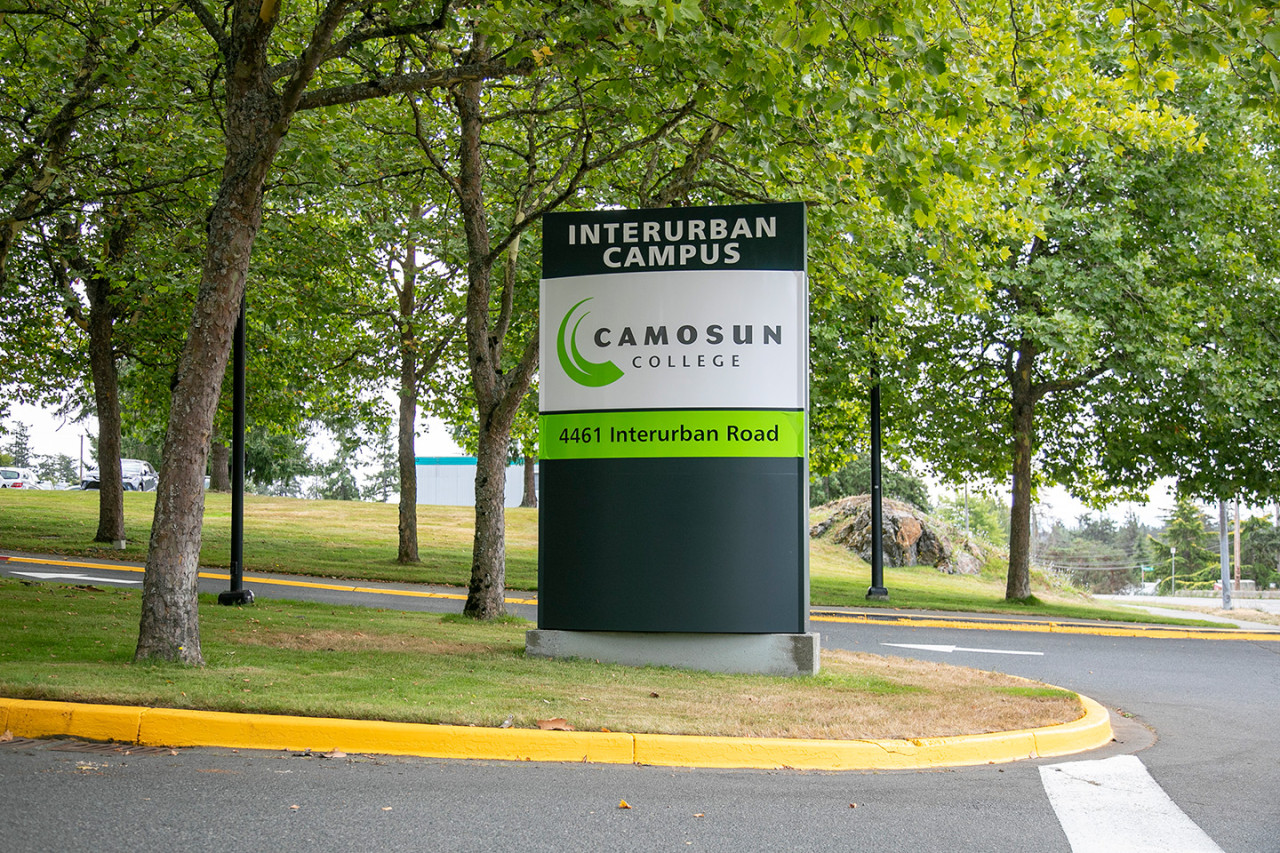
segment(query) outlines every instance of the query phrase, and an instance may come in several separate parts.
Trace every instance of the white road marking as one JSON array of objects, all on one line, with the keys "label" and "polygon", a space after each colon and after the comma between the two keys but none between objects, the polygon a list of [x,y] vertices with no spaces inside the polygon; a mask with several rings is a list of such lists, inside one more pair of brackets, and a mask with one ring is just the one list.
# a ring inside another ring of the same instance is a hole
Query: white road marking
[{"label": "white road marking", "polygon": [[1102,760],[1071,762],[1041,766],[1040,773],[1045,790],[1074,853],[1222,853],[1220,849],[1169,797],[1150,775],[1137,756],[1124,755]]},{"label": "white road marking", "polygon": [[991,654],[1019,655],[1032,656],[1043,656],[1044,652],[1036,651],[1028,651],[961,647],[949,645],[880,643],[884,646],[929,651],[944,653],[965,652]]},{"label": "white road marking", "polygon": [[143,581],[136,580],[90,576],[81,574],[63,573],[29,572],[23,572],[13,571],[12,574],[19,575],[45,580],[63,579],[84,582],[100,582],[134,584],[139,584]]}]

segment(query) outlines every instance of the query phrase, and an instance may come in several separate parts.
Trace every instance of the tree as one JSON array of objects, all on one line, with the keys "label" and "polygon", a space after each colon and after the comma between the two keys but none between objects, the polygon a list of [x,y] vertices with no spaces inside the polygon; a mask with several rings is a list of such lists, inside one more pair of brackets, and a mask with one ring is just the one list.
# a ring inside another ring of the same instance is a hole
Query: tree
[{"label": "tree", "polygon": [[[373,462],[377,466],[370,479],[361,492],[361,499],[374,501],[387,502],[392,495],[400,493],[401,472],[397,442],[393,441],[389,428],[378,432],[374,444],[374,455]],[[413,502],[416,506],[416,494]]]},{"label": "tree", "polygon": [[[869,494],[871,477],[869,456],[862,456],[832,474],[815,477],[810,486],[810,505],[817,505],[848,496]],[[908,471],[889,463],[882,469],[882,487],[884,496],[910,504],[925,512],[931,511],[926,484]]]},{"label": "tree", "polygon": [[245,443],[245,468],[247,481],[260,493],[284,497],[302,497],[302,478],[313,474],[313,466],[306,453],[305,441],[295,434],[261,429],[247,428]]},{"label": "tree", "polygon": [[9,435],[8,441],[4,444],[3,449],[11,460],[10,464],[20,467],[30,467],[33,463],[33,455],[30,445],[30,431],[26,424],[20,421],[14,425]]},{"label": "tree", "polygon": [[[1190,125],[1171,114],[1134,113],[1127,133],[1142,126],[1142,134],[1113,149],[1080,148],[1040,178],[1034,199],[1042,225],[1034,236],[1005,243],[1002,264],[988,263],[991,288],[984,300],[957,320],[926,309],[913,330],[920,343],[911,363],[922,365],[910,412],[923,423],[921,446],[930,447],[935,465],[955,475],[975,473],[1013,481],[1008,599],[1029,597],[1030,509],[1037,478],[1064,484],[1094,503],[1143,490],[1159,475],[1198,466],[1180,436],[1187,432],[1218,435],[1207,446],[1226,448],[1225,431],[1213,426],[1207,408],[1194,404],[1175,412],[1172,405],[1190,403],[1190,386],[1211,382],[1206,355],[1228,345],[1230,330],[1201,322],[1206,312],[1218,312],[1226,282],[1271,280],[1271,238],[1252,226],[1272,195],[1256,148],[1244,141],[1249,129],[1239,110],[1209,83],[1191,79],[1179,90],[1177,102],[1201,117],[1200,136],[1169,146]],[[1254,411],[1271,386],[1234,383],[1213,396],[1228,410]],[[1235,333],[1258,344],[1266,336],[1240,325]],[[937,300],[926,285],[919,296]],[[947,389],[944,400],[929,387]]]},{"label": "tree", "polygon": [[[120,15],[119,3],[72,3],[59,0],[28,0],[4,10],[6,35],[2,49],[6,73],[3,83],[8,106],[3,124],[10,151],[0,163],[0,286],[4,283],[11,253],[22,232],[33,222],[98,199],[81,179],[85,162],[103,164],[119,153],[118,142],[89,128],[112,110],[111,102],[121,100],[120,84],[155,59],[145,54],[157,31],[173,18],[176,8],[156,8],[145,3]],[[118,26],[123,19],[132,26]]]},{"label": "tree", "polygon": [[338,446],[332,459],[318,463],[314,468],[314,474],[318,478],[312,490],[312,496],[319,499],[352,501],[361,500],[361,489],[355,475],[355,470],[358,464],[358,439],[350,435],[338,435]]},{"label": "tree", "polygon": [[[359,243],[357,251],[366,258],[372,279],[377,268],[378,291],[387,293],[390,299],[374,299],[357,312],[363,321],[373,324],[378,343],[370,360],[380,377],[393,377],[398,399],[397,454],[399,505],[397,562],[418,563],[417,498],[415,441],[420,401],[429,386],[429,380],[461,329],[459,240],[453,225],[454,210],[432,198],[432,189],[417,171],[417,163],[406,169],[405,154],[394,147],[404,136],[417,140],[419,134],[402,129],[393,116],[374,135],[387,143],[365,166],[375,165],[377,174],[369,177],[360,188],[364,229],[369,237]],[[413,180],[392,180],[384,175],[400,175],[409,170]]]},{"label": "tree", "polygon": [[973,491],[960,495],[947,495],[940,499],[936,511],[938,515],[957,528],[968,531],[994,544],[1008,542],[1009,506],[992,495],[979,491]]},{"label": "tree", "polygon": [[[192,186],[212,171],[199,154],[200,135],[187,118],[200,110],[202,85],[186,74],[184,35],[175,24],[174,10],[137,7],[124,15],[135,24],[124,28],[116,5],[45,0],[10,10],[13,41],[5,41],[12,71],[3,81],[6,102],[14,105],[10,137],[21,141],[0,175],[0,205],[12,203],[0,234],[0,276],[7,290],[5,341],[38,356],[5,378],[24,396],[69,406],[79,397],[85,362],[99,425],[99,522],[95,541],[124,539],[122,488],[119,466],[122,425],[117,366],[136,346],[140,329],[161,333],[155,320],[167,277],[180,262],[182,219]],[[148,240],[161,230],[167,250],[154,253]],[[155,65],[172,66],[166,75],[147,74],[142,70]],[[76,73],[59,73],[57,65],[70,62]]]},{"label": "tree", "polygon": [[[454,10],[447,0],[429,10],[414,1],[397,8],[394,21],[375,15],[366,7],[333,0],[311,14],[300,13],[281,19],[282,4],[235,0],[221,17],[201,0],[185,3],[217,50],[225,155],[221,182],[208,217],[208,234],[193,316],[178,365],[144,582],[142,614],[136,658],[202,664],[195,590],[203,504],[203,481],[213,420],[253,248],[262,220],[263,186],[295,116],[300,111],[443,87],[489,77],[504,77],[521,71],[522,63],[490,58],[457,63],[446,49],[449,65],[434,66],[436,45],[429,39],[448,25]],[[421,43],[423,70],[378,67],[380,61],[398,57],[395,44]],[[291,57],[276,63],[276,52]]]},{"label": "tree", "polygon": [[1175,498],[1175,506],[1168,519],[1160,537],[1153,537],[1154,543],[1168,558],[1156,572],[1160,585],[1170,589],[1176,584],[1180,588],[1198,583],[1202,586],[1210,586],[1220,568],[1219,557],[1216,551],[1205,546],[1210,537],[1206,530],[1206,516],[1190,497],[1180,491]]},{"label": "tree", "polygon": [[[451,313],[443,323],[439,316],[442,310],[451,311],[452,283],[458,275],[455,268],[430,272],[432,288],[420,288],[422,272],[419,266],[417,241],[409,238],[406,242],[399,275],[390,277],[397,304],[396,327],[398,332],[397,349],[400,363],[397,457],[399,476],[398,563],[418,562],[416,455],[414,442],[420,393],[426,379],[434,371],[457,332],[459,315]],[[437,248],[432,254],[439,264],[445,261],[451,253]],[[414,206],[411,217],[416,225],[423,220],[422,208]]]},{"label": "tree", "polygon": [[[521,253],[521,238],[544,214],[576,199],[588,176],[665,140],[699,106],[700,86],[642,50],[651,45],[651,21],[639,17],[624,28],[607,16],[594,15],[572,23],[574,30],[562,32],[559,44],[537,54],[547,69],[519,90],[508,91],[506,103],[491,100],[483,80],[466,81],[453,89],[448,103],[456,119],[457,157],[448,163],[428,144],[424,151],[456,198],[466,239],[467,292],[465,330],[468,369],[477,417],[476,521],[470,584],[464,613],[479,619],[505,614],[504,515],[505,474],[512,428],[532,381],[539,354],[534,308],[535,276]],[[479,25],[472,31],[467,60],[483,63],[510,49],[509,39]],[[659,37],[668,36],[673,54],[680,53],[675,30],[666,28],[677,17],[702,15],[689,4],[670,7],[656,25]],[[490,200],[506,178],[505,209],[494,211]],[[651,111],[635,110],[643,95]]]},{"label": "tree", "polygon": [[1150,537],[1151,531],[1141,523],[1136,514],[1131,511],[1126,516],[1125,521],[1117,533],[1117,544],[1132,564],[1141,567],[1149,565],[1152,559],[1150,544]]},{"label": "tree", "polygon": [[40,479],[57,484],[74,484],[78,478],[75,460],[64,454],[56,454],[54,455],[44,455],[36,457],[36,469]]},{"label": "tree", "polygon": [[1242,576],[1254,578],[1259,589],[1265,588],[1280,577],[1280,530],[1268,518],[1250,517],[1243,522],[1241,533],[1241,561],[1243,565]]}]

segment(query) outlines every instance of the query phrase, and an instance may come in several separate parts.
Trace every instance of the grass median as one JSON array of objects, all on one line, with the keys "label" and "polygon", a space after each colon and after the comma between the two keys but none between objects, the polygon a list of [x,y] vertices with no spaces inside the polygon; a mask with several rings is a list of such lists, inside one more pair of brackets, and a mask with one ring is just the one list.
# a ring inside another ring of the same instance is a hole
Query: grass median
[{"label": "grass median", "polygon": [[821,675],[801,678],[728,675],[525,657],[523,620],[483,624],[457,616],[287,602],[262,602],[246,608],[219,607],[207,596],[200,600],[203,668],[133,663],[141,594],[137,592],[0,580],[0,696],[210,710],[526,728],[559,719],[576,729],[707,735],[845,739],[933,737],[1035,727],[1074,720],[1082,714],[1076,694],[1014,678],[951,666],[825,650]]},{"label": "grass median", "polygon": [[[420,563],[403,565],[396,562],[398,510],[394,504],[306,500],[248,495],[245,501],[245,570],[250,571],[403,583],[431,583],[465,587],[469,578],[475,512],[469,507],[417,506]],[[929,567],[885,567],[885,582],[891,593],[889,602],[866,601],[871,571],[865,562],[841,547],[819,540],[811,544],[811,603],[818,605],[1008,613],[1057,618],[1207,625],[1206,621],[1167,619],[1095,601],[1085,594],[1033,573],[1034,603],[1005,602],[1005,578],[996,571],[977,575],[947,575]],[[124,494],[127,546],[123,551],[91,542],[97,527],[98,492],[0,490],[0,548],[35,553],[145,561],[155,495],[131,492]],[[537,589],[537,510],[508,509],[506,513],[506,584],[512,590]],[[230,562],[230,495],[207,493],[200,566],[225,568]]]}]

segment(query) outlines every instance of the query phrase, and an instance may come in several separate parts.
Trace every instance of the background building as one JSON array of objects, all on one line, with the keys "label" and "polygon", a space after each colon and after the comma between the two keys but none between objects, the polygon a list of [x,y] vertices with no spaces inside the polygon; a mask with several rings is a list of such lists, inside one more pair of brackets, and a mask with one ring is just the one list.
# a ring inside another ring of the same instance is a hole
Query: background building
[{"label": "background building", "polygon": [[[473,506],[477,462],[474,457],[416,457],[417,504],[464,506]],[[505,507],[520,506],[523,495],[523,461],[509,463],[506,472]]]}]

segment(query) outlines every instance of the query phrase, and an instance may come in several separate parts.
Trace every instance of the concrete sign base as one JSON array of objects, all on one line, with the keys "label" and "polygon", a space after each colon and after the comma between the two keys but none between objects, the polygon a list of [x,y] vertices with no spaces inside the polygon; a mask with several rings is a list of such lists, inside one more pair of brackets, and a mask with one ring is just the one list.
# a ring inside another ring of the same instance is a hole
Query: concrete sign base
[{"label": "concrete sign base", "polygon": [[539,629],[526,632],[526,655],[548,658],[579,658],[636,666],[651,665],[729,673],[775,675],[816,675],[819,669],[819,634],[814,632],[790,634],[637,633],[548,630]]}]

